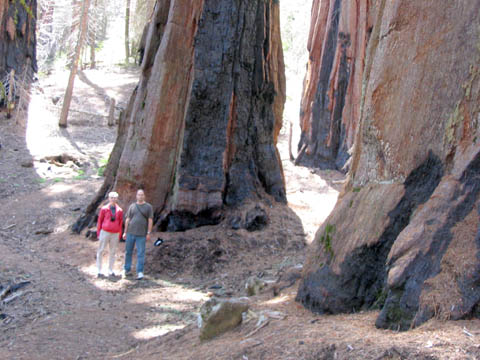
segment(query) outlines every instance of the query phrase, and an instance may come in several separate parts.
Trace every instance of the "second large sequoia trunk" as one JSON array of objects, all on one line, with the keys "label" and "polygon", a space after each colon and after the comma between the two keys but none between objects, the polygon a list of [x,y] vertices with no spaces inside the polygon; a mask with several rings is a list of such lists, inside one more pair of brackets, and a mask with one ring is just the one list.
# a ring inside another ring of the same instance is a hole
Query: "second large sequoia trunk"
[{"label": "second large sequoia trunk", "polygon": [[367,45],[374,22],[375,10],[374,1],[362,0],[351,1],[341,0],[313,0],[311,26],[308,42],[309,58],[302,97],[300,117],[301,137],[298,147],[299,153],[296,164],[325,168],[337,168],[344,171],[348,168],[349,150],[353,145],[355,132],[359,119],[359,106],[361,95]]},{"label": "second large sequoia trunk", "polygon": [[[406,330],[419,325],[434,316],[446,319],[460,319],[478,315],[480,300],[480,144],[480,107],[480,46],[480,1],[460,0],[440,6],[430,0],[368,1],[370,14],[376,14],[364,62],[361,53],[350,62],[363,64],[362,94],[359,102],[348,103],[358,115],[354,149],[347,183],[332,213],[318,231],[306,263],[297,299],[309,309],[322,313],[350,312],[374,307],[382,310],[376,322],[377,327]],[[344,12],[339,17],[354,18],[359,8],[351,8],[350,12]],[[321,32],[327,28],[320,26],[316,31]]]},{"label": "second large sequoia trunk", "polygon": [[[108,169],[116,176],[109,176],[94,204],[98,203],[109,189],[114,188],[121,194],[125,203],[133,201],[136,188],[143,187],[159,218],[172,231],[220,221],[223,206],[235,206],[250,198],[260,198],[268,194],[278,201],[286,201],[282,167],[275,144],[281,124],[285,94],[284,68],[279,29],[279,4],[275,1],[206,0],[193,2],[182,0],[162,0],[157,2],[145,45],[141,79],[127,111],[125,134],[120,133]],[[90,206],[89,210],[73,228],[78,231],[93,220],[95,206]]]}]

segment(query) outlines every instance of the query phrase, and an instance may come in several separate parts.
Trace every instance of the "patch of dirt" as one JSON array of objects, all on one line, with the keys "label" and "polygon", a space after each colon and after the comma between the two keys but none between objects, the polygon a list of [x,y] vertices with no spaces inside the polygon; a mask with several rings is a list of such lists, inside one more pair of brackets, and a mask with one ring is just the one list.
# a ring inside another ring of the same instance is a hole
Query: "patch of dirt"
[{"label": "patch of dirt", "polygon": [[[181,277],[182,281],[202,290],[209,291],[212,287],[217,295],[240,296],[245,296],[244,285],[249,276],[255,275],[269,281],[275,281],[282,269],[304,263],[305,235],[300,220],[296,214],[287,207],[278,204],[265,207],[268,219],[268,226],[262,231],[249,231],[245,229],[234,230],[229,223],[228,217],[220,224],[216,226],[206,226],[184,232],[174,233],[162,233],[158,234],[165,242],[158,247],[154,247],[148,255],[147,269],[150,273],[173,280]],[[244,208],[246,213],[252,206],[246,204]]]},{"label": "patch of dirt", "polygon": [[[116,70],[106,74],[86,72],[85,87],[76,92],[74,103],[80,111],[71,120],[66,130],[58,130],[57,108],[53,105],[51,97],[62,93],[68,74],[43,80],[33,97],[26,130],[0,116],[0,195],[3,210],[0,215],[0,289],[24,282],[29,283],[14,293],[20,294],[8,303],[0,302],[0,357],[7,359],[365,359],[480,359],[480,320],[442,322],[437,319],[407,333],[376,329],[374,325],[378,312],[331,316],[313,314],[295,302],[296,285],[286,288],[274,297],[272,286],[249,300],[252,312],[240,327],[208,342],[200,342],[196,320],[199,309],[209,296],[236,297],[245,295],[244,285],[247,278],[254,275],[271,282],[303,262],[314,233],[333,207],[344,176],[334,171],[316,172],[310,169],[294,167],[288,159],[286,135],[280,135],[280,150],[286,177],[289,206],[266,202],[262,205],[268,217],[268,225],[260,231],[234,230],[228,216],[219,226],[207,226],[179,233],[154,233],[152,239],[163,238],[162,246],[147,245],[146,279],[142,281],[113,277],[102,279],[96,277],[95,255],[98,243],[79,235],[72,235],[68,228],[88,203],[103,181],[98,171],[111,150],[117,129],[107,127],[105,116],[107,105],[104,95],[127,99],[137,81],[129,71]],[[263,328],[256,327],[258,315],[266,311],[276,311],[284,315],[279,318],[270,318]],[[124,258],[124,243],[120,243],[114,270],[120,273]]]}]

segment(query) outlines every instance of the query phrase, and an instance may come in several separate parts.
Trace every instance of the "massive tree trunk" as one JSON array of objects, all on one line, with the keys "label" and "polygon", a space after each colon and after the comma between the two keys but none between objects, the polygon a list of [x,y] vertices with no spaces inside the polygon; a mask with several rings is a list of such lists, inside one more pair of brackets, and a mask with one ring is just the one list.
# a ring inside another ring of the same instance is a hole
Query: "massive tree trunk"
[{"label": "massive tree trunk", "polygon": [[[129,110],[128,131],[114,179],[103,191],[114,188],[119,192],[125,205],[133,200],[136,189],[142,186],[155,209],[156,217],[172,231],[220,222],[224,207],[238,205],[247,199],[257,200],[267,196],[282,202],[286,201],[283,173],[275,143],[281,124],[285,92],[284,67],[279,28],[279,4],[275,1],[208,0],[193,2],[183,0],[157,1],[147,37],[140,81]],[[76,225],[76,230],[92,221],[94,215],[90,210]]]},{"label": "massive tree trunk", "polygon": [[[417,326],[432,317],[459,319],[476,314],[480,300],[480,261],[477,255],[480,250],[480,148],[479,143],[480,92],[479,61],[480,1],[461,0],[438,6],[428,0],[378,1],[368,2],[371,6],[367,12],[376,15],[365,59],[361,53],[351,60],[363,64],[363,91],[360,103],[350,103],[359,118],[348,182],[333,212],[318,231],[305,268],[297,299],[314,311],[324,313],[348,312],[373,307],[382,309],[375,325],[380,327],[405,330]],[[340,24],[343,17],[351,19],[358,9],[340,13]],[[317,21],[315,32],[328,31],[329,26]],[[364,37],[350,32],[350,39]]]},{"label": "massive tree trunk", "polygon": [[348,169],[349,150],[353,144],[354,136],[359,117],[359,104],[361,95],[366,47],[373,24],[374,8],[372,1],[364,0],[349,1],[343,0],[314,0],[312,9],[311,26],[308,42],[309,58],[305,80],[300,113],[301,137],[298,147],[299,153],[296,163],[314,167]]},{"label": "massive tree trunk", "polygon": [[37,0],[26,0],[23,4],[19,1],[13,2],[6,0],[0,0],[0,81],[4,80],[13,69],[19,77],[25,72],[27,63],[35,73],[37,69],[36,56],[36,37],[35,33],[36,21],[36,14]]}]

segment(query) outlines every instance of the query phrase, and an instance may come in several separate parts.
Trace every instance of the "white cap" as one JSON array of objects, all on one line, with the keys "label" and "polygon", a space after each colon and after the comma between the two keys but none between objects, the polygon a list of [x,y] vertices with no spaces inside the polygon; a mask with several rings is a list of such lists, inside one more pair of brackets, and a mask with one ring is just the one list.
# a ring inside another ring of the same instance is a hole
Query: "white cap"
[{"label": "white cap", "polygon": [[109,198],[118,198],[118,196],[119,196],[117,192],[112,191],[112,193],[111,191],[108,195]]}]

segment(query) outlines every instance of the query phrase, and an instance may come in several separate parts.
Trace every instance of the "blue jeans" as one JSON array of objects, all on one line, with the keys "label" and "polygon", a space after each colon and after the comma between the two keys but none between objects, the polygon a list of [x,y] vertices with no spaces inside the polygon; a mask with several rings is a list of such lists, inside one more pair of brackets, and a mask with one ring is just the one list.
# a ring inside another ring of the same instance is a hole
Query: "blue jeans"
[{"label": "blue jeans", "polygon": [[124,269],[127,273],[131,270],[133,250],[136,244],[137,254],[137,261],[136,270],[137,274],[141,272],[143,273],[145,257],[145,252],[146,236],[140,236],[132,235],[127,233],[126,244],[125,264]]}]

